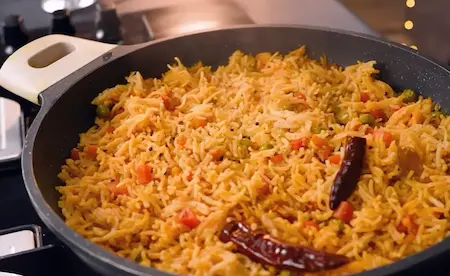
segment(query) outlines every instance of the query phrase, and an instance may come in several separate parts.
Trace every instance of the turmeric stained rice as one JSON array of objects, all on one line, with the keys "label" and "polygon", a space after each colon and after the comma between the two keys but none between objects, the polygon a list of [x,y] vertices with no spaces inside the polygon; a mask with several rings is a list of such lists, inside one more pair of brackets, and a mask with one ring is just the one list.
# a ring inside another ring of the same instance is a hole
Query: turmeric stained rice
[{"label": "turmeric stained rice", "polygon": [[[353,261],[337,269],[304,275],[339,275],[367,270],[396,261],[439,242],[449,234],[450,186],[450,153],[449,138],[450,121],[430,99],[419,97],[411,90],[395,91],[387,84],[375,78],[374,61],[360,62],[344,68],[327,62],[326,57],[316,60],[308,59],[303,46],[283,56],[278,53],[261,53],[253,56],[237,51],[229,58],[229,63],[214,70],[200,63],[187,68],[178,59],[161,78],[144,79],[139,72],[134,72],[127,78],[128,84],[106,89],[91,102],[98,107],[95,125],[80,136],[80,141],[62,167],[59,177],[66,184],[57,188],[61,195],[59,203],[67,224],[85,238],[125,258],[169,272],[188,275],[278,275],[279,269],[252,261],[247,257],[235,252],[235,244],[220,242],[218,235],[225,224],[232,220],[245,222],[253,230],[261,230],[282,241],[348,257]],[[329,209],[330,188],[344,156],[344,142],[347,136],[365,137],[367,141],[363,170],[356,189],[348,200],[345,216]]]}]

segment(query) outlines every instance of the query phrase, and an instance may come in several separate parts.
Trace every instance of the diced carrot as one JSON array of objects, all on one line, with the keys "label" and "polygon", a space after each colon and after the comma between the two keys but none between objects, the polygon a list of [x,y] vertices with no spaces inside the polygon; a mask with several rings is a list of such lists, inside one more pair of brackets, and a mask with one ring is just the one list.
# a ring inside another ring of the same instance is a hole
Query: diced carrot
[{"label": "diced carrot", "polygon": [[340,155],[332,155],[328,157],[328,161],[332,164],[339,164],[341,159]]},{"label": "diced carrot", "polygon": [[71,150],[71,159],[75,160],[79,160],[80,158],[79,154],[79,150],[75,148]]},{"label": "diced carrot", "polygon": [[383,121],[387,119],[386,115],[382,109],[374,109],[376,110],[372,110],[370,113],[374,118],[378,119],[382,119]]},{"label": "diced carrot", "polygon": [[180,213],[178,217],[178,221],[188,227],[192,229],[198,226],[200,223],[199,219],[197,218],[195,214],[189,207],[185,207]]},{"label": "diced carrot", "polygon": [[196,128],[203,127],[207,125],[207,123],[206,119],[200,118],[193,118],[191,124],[192,122],[193,127]]},{"label": "diced carrot", "polygon": [[320,160],[324,162],[331,154],[333,150],[330,146],[326,145],[323,145],[317,152],[317,154]]},{"label": "diced carrot", "polygon": [[187,175],[187,180],[190,181],[193,179],[193,172],[189,172],[188,177]]},{"label": "diced carrot", "polygon": [[138,165],[136,169],[137,179],[139,184],[145,184],[149,183],[152,179],[152,169],[150,166],[143,164],[142,165]]},{"label": "diced carrot", "polygon": [[369,94],[364,92],[360,92],[360,101],[364,103],[370,100],[370,96]]},{"label": "diced carrot", "polygon": [[275,154],[275,155],[271,157],[271,161],[275,164],[279,164],[280,163],[283,161],[283,156],[280,154]]},{"label": "diced carrot", "polygon": [[373,134],[374,132],[373,128],[369,126],[368,126],[365,131],[365,134]]},{"label": "diced carrot", "polygon": [[262,70],[269,61],[271,56],[271,54],[267,52],[263,52],[265,53],[260,53],[255,56],[256,61],[257,65],[257,70],[260,71]]},{"label": "diced carrot", "polygon": [[306,99],[306,95],[305,97],[304,93],[300,92],[296,92],[298,93],[295,93],[295,97],[299,99],[304,100]]},{"label": "diced carrot", "polygon": [[313,135],[312,139],[312,143],[316,146],[320,148],[327,144],[327,143],[326,139],[323,138],[317,135]]},{"label": "diced carrot", "polygon": [[391,133],[386,131],[382,129],[376,129],[373,134],[376,139],[382,139],[382,140],[385,144],[389,146],[393,139],[393,137]]},{"label": "diced carrot", "polygon": [[394,112],[395,112],[402,108],[402,106],[397,104],[398,105],[392,105],[391,107],[391,111]]},{"label": "diced carrot", "polygon": [[185,136],[180,136],[178,139],[178,143],[182,148],[186,145],[187,139]]},{"label": "diced carrot", "polygon": [[302,224],[303,227],[312,227],[316,229],[316,231],[319,231],[320,229],[317,223],[316,222],[311,220],[312,221],[304,221]]},{"label": "diced carrot", "polygon": [[255,150],[259,150],[259,145],[256,143],[252,143],[251,146],[252,149]]},{"label": "diced carrot", "polygon": [[106,129],[107,134],[108,133],[113,133],[115,129],[114,127],[110,126]]},{"label": "diced carrot", "polygon": [[416,235],[418,230],[418,225],[414,222],[414,218],[410,215],[406,215],[401,221],[401,225],[403,226],[402,230],[406,229],[407,233],[410,234]]},{"label": "diced carrot", "polygon": [[335,217],[346,223],[349,223],[353,216],[353,207],[349,202],[345,201],[342,201],[339,206],[333,215]]},{"label": "diced carrot", "polygon": [[405,233],[406,234],[408,230],[407,229],[401,222],[400,224],[398,224],[396,228],[398,232],[403,233]]},{"label": "diced carrot", "polygon": [[124,195],[128,194],[128,190],[126,185],[123,185],[117,186],[118,183],[115,181],[114,181],[107,184],[107,187],[110,192],[116,196],[119,195]]},{"label": "diced carrot", "polygon": [[291,143],[291,149],[296,150],[297,150],[303,147],[307,147],[308,143],[309,143],[309,139],[305,138],[298,138],[300,139],[292,140]]},{"label": "diced carrot", "polygon": [[261,196],[265,196],[269,195],[270,191],[270,186],[266,181],[262,186],[258,188],[258,194],[263,195]]},{"label": "diced carrot", "polygon": [[86,147],[86,152],[88,157],[92,159],[96,159],[97,155],[97,146],[94,145],[90,145]]},{"label": "diced carrot", "polygon": [[163,101],[165,108],[170,111],[174,111],[176,108],[180,103],[178,99],[169,95],[162,95],[161,97]]},{"label": "diced carrot", "polygon": [[223,155],[221,151],[217,150],[213,150],[211,151],[210,152],[210,153],[215,161],[222,161],[223,157]]}]

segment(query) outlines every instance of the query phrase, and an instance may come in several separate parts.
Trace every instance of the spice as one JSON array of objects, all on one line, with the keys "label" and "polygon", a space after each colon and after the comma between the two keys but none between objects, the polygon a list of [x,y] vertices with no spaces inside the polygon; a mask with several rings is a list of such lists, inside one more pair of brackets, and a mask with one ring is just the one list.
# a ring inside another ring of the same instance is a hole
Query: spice
[{"label": "spice", "polygon": [[273,266],[280,269],[302,272],[313,272],[340,267],[351,260],[345,256],[328,253],[301,246],[297,246],[283,243],[274,239],[267,234],[253,232],[243,223],[232,221],[225,225],[220,234],[220,240],[225,243],[229,242],[233,242],[237,247],[238,252],[248,257],[253,261]]},{"label": "spice", "polygon": [[341,164],[341,166],[335,178],[330,195],[330,209],[335,210],[341,202],[347,200],[356,188],[363,166],[363,162],[365,153],[366,139],[359,137],[348,137],[344,158]]}]

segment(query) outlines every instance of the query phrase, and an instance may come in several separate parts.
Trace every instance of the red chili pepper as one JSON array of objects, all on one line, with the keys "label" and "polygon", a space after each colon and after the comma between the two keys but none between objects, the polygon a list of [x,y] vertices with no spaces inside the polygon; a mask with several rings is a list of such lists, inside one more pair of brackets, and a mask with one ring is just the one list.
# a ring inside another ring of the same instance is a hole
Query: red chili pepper
[{"label": "red chili pepper", "polygon": [[335,210],[340,204],[342,202],[348,199],[355,190],[357,186],[359,179],[363,169],[363,164],[366,147],[366,139],[361,137],[347,137],[344,157],[339,170],[336,175],[333,183],[330,195],[330,209]]},{"label": "red chili pepper", "polygon": [[286,269],[291,271],[306,272],[316,272],[339,267],[350,262],[350,259],[342,255],[331,254],[324,252],[301,246],[297,246],[283,243],[274,239],[267,234],[253,232],[243,223],[232,221],[224,226],[220,234],[219,239],[224,243],[231,242],[235,244],[238,252],[248,257],[252,260],[259,263],[273,266],[279,269]]}]

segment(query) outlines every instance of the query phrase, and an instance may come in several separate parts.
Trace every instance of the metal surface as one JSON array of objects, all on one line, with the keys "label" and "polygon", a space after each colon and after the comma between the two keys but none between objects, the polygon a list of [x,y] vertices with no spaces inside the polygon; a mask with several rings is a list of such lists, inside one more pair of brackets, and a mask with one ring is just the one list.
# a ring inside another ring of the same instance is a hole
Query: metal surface
[{"label": "metal surface", "polygon": [[210,0],[200,4],[199,3],[193,4],[189,2],[171,6],[149,10],[143,13],[142,18],[147,29],[153,39],[158,39],[166,37],[170,37],[204,30],[220,28],[236,25],[252,24],[253,22],[241,7],[232,1]]},{"label": "metal surface", "polygon": [[[373,35],[377,35],[373,30],[337,0],[223,0],[220,2],[231,2],[236,4],[251,20],[257,24],[306,24],[311,26],[326,27],[330,27]],[[115,0],[105,0],[115,2],[119,14],[123,15],[135,13],[145,10],[159,9],[163,8],[189,5],[189,9],[195,9],[195,7],[216,0],[153,0],[149,1],[137,0],[129,0],[125,1]]]},{"label": "metal surface", "polygon": [[3,98],[0,97],[0,164],[16,160],[20,158],[23,143],[24,129],[23,118],[21,109],[20,105],[16,102],[9,99]]},{"label": "metal surface", "polygon": [[[237,49],[250,53],[267,51],[285,53],[301,45],[307,45],[308,53],[312,58],[318,58],[325,52],[331,62],[346,65],[353,64],[358,61],[377,60],[377,66],[380,71],[380,78],[390,84],[395,89],[410,88],[432,98],[446,110],[450,108],[450,94],[446,93],[450,87],[450,71],[406,47],[382,41],[372,37],[326,29],[303,28],[296,26],[243,26],[234,28],[212,31],[149,43],[132,47],[117,47],[107,56],[99,58],[48,89],[41,94],[42,107],[30,129],[25,144],[22,161],[23,174],[27,190],[33,205],[44,223],[63,241],[68,245],[87,263],[100,272],[106,275],[169,275],[152,268],[146,268],[116,255],[92,243],[73,231],[64,223],[58,204],[59,195],[54,187],[61,184],[57,178],[60,167],[70,151],[76,144],[80,133],[86,130],[92,125],[95,112],[94,108],[90,103],[95,96],[104,89],[123,82],[123,78],[131,71],[139,71],[146,77],[156,77],[166,70],[166,64],[172,62],[174,55],[178,57],[188,66],[200,60],[213,67],[226,63],[230,54]],[[419,264],[448,252],[450,248],[450,239],[445,240],[419,253],[389,265],[358,274],[362,276],[391,275],[413,269]]]}]

